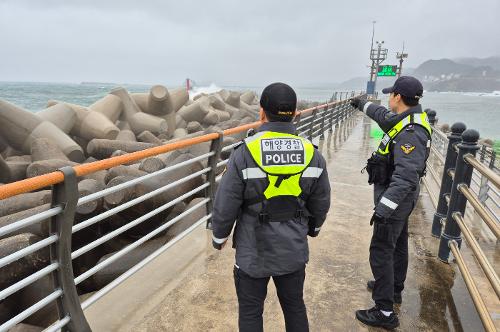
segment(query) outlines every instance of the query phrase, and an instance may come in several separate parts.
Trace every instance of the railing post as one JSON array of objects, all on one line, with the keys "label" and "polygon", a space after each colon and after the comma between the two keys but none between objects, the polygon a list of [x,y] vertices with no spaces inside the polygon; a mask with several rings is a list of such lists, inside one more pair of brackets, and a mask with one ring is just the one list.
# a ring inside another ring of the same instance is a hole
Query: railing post
[{"label": "railing post", "polygon": [[344,118],[346,122],[345,131],[346,135],[346,139],[345,137],[346,140],[351,126],[350,124],[349,111],[350,104],[348,99],[345,100],[344,111]]},{"label": "railing post", "polygon": [[308,135],[308,139],[311,141],[313,138],[313,129],[314,123],[316,116],[317,112],[317,108],[315,108],[312,113],[312,114],[309,126]]},{"label": "railing post", "polygon": [[[488,184],[488,180],[485,176],[481,175],[480,178],[479,190],[478,197],[483,205],[488,198],[488,191],[489,187]],[[485,162],[486,152],[487,149],[485,145],[482,145],[479,155],[479,160],[483,163]]]},{"label": "railing post", "polygon": [[333,132],[334,118],[337,104],[335,102],[333,106],[330,110],[329,114],[329,132],[331,133]]},{"label": "railing post", "polygon": [[342,101],[339,101],[336,106],[336,115],[334,123],[336,124],[340,122],[340,117],[342,110],[342,105],[343,105]]},{"label": "railing post", "polygon": [[334,122],[335,131],[334,134],[334,146],[336,143],[338,135],[339,137],[340,124],[340,120],[342,103],[339,101],[336,105],[335,115]]},{"label": "railing post", "polygon": [[483,162],[485,161],[486,151],[486,146],[484,145],[482,145],[481,150],[479,154],[480,161]]},{"label": "railing post", "polygon": [[464,156],[467,155],[471,155],[475,156],[477,151],[479,148],[477,142],[479,138],[479,134],[476,130],[470,129],[462,132],[462,141],[457,146],[459,151],[458,154],[455,171],[447,214],[445,228],[441,236],[438,255],[439,259],[445,262],[448,262],[450,250],[449,245],[451,241],[456,241],[459,247],[461,246],[461,231],[459,226],[454,219],[453,215],[458,212],[463,216],[464,215],[467,201],[466,197],[462,194],[458,188],[459,185],[463,184],[470,186],[473,171],[473,167],[465,161]]},{"label": "railing post", "polygon": [[[210,148],[210,152],[213,152],[214,154],[208,158],[207,165],[210,169],[207,174],[207,181],[209,185],[205,190],[205,197],[209,198],[208,202],[206,203],[207,213],[210,214],[213,212],[213,204],[215,197],[216,176],[217,168],[217,164],[220,158],[223,140],[223,132],[219,131],[216,139],[212,140]],[[206,228],[211,230],[211,218],[207,219]]]},{"label": "railing post", "polygon": [[442,221],[446,216],[448,209],[448,204],[446,200],[446,197],[451,191],[453,180],[448,172],[454,169],[457,161],[457,154],[455,150],[455,145],[460,142],[462,133],[464,132],[466,128],[465,124],[459,122],[452,125],[451,130],[451,134],[447,137],[449,138],[443,174],[441,182],[440,191],[438,199],[438,203],[436,211],[434,215],[432,226],[432,236],[439,238],[441,236],[442,226]]},{"label": "railing post", "polygon": [[[489,197],[488,193],[489,191],[488,180],[485,176],[481,175],[481,183],[480,185],[478,197],[480,201],[484,204]],[[488,166],[490,169],[494,169],[495,165],[496,155],[496,151],[493,149],[491,149],[491,154]],[[481,163],[486,161],[487,147],[483,144],[480,155],[480,159]]]},{"label": "railing post", "polygon": [[495,165],[496,157],[496,152],[497,151],[493,150],[492,149],[491,154],[489,166],[490,169],[493,169]]},{"label": "railing post", "polygon": [[327,102],[323,112],[322,114],[321,125],[321,129],[320,140],[324,140],[325,123],[325,119],[327,115],[328,117],[328,102]]},{"label": "railing post", "polygon": [[429,121],[429,123],[432,125],[430,126],[435,126],[436,122],[436,111],[435,111],[431,109],[426,109],[425,111],[428,117]]},{"label": "railing post", "polygon": [[[342,121],[344,122],[347,118],[347,111],[348,99],[345,99],[342,106]],[[346,96],[347,98],[347,95]]]},{"label": "railing post", "polygon": [[[296,115],[292,122],[293,122],[294,126],[296,130],[295,134],[296,133],[298,136],[298,132],[296,128],[298,128],[301,124],[302,119],[301,117],[301,113],[298,113],[298,115]],[[248,135],[247,136],[248,138]]]},{"label": "railing post", "polygon": [[336,107],[336,114],[334,123],[337,124],[340,122],[341,113],[342,113],[343,102],[341,101],[339,101]]},{"label": "railing post", "polygon": [[60,319],[70,316],[70,320],[62,331],[82,332],[91,331],[80,304],[74,279],[71,256],[72,248],[71,244],[72,240],[72,227],[74,223],[76,208],[79,196],[77,179],[76,174],[73,168],[68,166],[58,170],[64,174],[64,181],[53,186],[52,193],[52,206],[62,206],[63,210],[61,213],[51,218],[49,227],[50,233],[58,235],[58,241],[50,246],[50,257],[52,262],[59,262],[59,267],[54,273],[54,286],[61,289],[63,294],[57,300],[58,311]]},{"label": "railing post", "polygon": [[347,105],[348,115],[349,118],[352,117],[356,110],[352,106],[349,102]]}]

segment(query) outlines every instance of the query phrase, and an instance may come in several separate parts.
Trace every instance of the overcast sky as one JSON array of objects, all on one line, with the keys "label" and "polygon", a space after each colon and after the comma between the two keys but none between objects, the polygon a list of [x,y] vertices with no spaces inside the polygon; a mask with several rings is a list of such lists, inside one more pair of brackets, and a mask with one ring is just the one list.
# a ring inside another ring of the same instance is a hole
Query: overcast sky
[{"label": "overcast sky", "polygon": [[407,65],[414,68],[427,59],[470,56],[485,57],[500,54],[500,0],[452,0],[332,1],[210,0],[206,1],[132,0],[111,1],[107,0],[72,1],[68,0],[0,0],[0,81],[100,82],[181,84],[187,76],[197,81],[212,82],[221,85],[263,85],[277,80],[299,85],[342,81],[357,76],[369,75],[367,68],[372,26],[372,21],[377,20],[375,40],[384,40],[389,50],[388,64],[396,62],[395,55],[405,41],[409,57]]}]

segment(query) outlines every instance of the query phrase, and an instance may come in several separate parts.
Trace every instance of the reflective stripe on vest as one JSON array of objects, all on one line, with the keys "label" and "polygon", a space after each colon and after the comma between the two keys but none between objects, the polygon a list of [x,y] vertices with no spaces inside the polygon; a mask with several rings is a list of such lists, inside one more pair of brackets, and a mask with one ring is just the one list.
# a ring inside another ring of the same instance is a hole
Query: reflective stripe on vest
[{"label": "reflective stripe on vest", "polygon": [[[258,167],[250,167],[242,170],[242,175],[244,180],[253,179],[258,179],[267,178],[267,174]],[[308,167],[303,171],[302,176],[302,178],[319,178],[324,170],[322,168],[314,167]]]},{"label": "reflective stripe on vest", "polygon": [[307,139],[291,134],[272,132],[268,131],[259,133],[245,139],[245,143],[253,159],[259,168],[258,172],[254,167],[243,170],[243,176],[245,179],[256,178],[261,178],[264,172],[267,176],[269,185],[263,193],[266,199],[278,196],[293,196],[297,197],[301,194],[302,190],[299,182],[302,175],[307,169],[307,177],[318,177],[323,170],[311,167],[308,171],[308,166],[313,158],[314,152],[314,147]]},{"label": "reflective stripe on vest", "polygon": [[385,155],[389,154],[390,142],[406,127],[411,124],[416,124],[420,125],[425,128],[428,132],[430,137],[432,133],[432,129],[430,124],[426,112],[410,114],[400,121],[386,133],[384,135],[379,145],[377,152],[378,154]]}]

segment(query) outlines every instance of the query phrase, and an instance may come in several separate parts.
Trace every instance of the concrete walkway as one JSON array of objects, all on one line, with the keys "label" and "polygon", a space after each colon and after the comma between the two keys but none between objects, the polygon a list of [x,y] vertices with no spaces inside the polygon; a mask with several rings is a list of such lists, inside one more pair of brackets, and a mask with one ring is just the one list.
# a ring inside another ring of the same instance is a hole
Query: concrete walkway
[{"label": "concrete walkway", "polygon": [[[378,331],[355,321],[354,310],[372,307],[371,296],[365,286],[371,275],[368,259],[368,249],[372,230],[368,223],[373,209],[372,189],[367,183],[367,175],[359,173],[377,142],[369,138],[371,122],[361,114],[337,129],[336,134],[325,137],[320,149],[327,160],[332,189],[332,207],[320,236],[310,240],[310,261],[306,272],[305,299],[308,310],[311,331]],[[93,331],[237,331],[237,304],[232,275],[234,251],[228,246],[221,252],[212,249],[210,232],[200,227],[136,274],[85,311]],[[398,308],[401,324],[400,331],[482,331],[483,329],[463,282],[450,266],[439,262],[435,257],[438,241],[430,236],[430,226],[434,210],[427,194],[423,189],[422,196],[410,220],[410,263],[407,283],[402,305]],[[264,317],[266,331],[284,331],[284,322],[273,283],[270,282]]]}]

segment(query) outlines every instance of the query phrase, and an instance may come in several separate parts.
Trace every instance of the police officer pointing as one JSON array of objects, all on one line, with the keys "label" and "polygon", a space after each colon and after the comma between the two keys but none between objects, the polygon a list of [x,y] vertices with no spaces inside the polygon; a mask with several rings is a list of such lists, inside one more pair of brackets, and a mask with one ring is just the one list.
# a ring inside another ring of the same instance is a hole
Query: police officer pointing
[{"label": "police officer pointing", "polygon": [[423,94],[422,84],[415,77],[403,76],[396,80],[393,86],[382,90],[384,94],[390,93],[389,100],[389,109],[357,98],[350,103],[362,111],[375,121],[385,133],[377,150],[368,161],[366,168],[369,175],[369,183],[374,185],[374,195],[375,209],[370,222],[374,227],[370,248],[369,260],[374,279],[367,284],[368,288],[373,291],[372,295],[375,305],[372,309],[356,311],[356,318],[367,325],[376,326],[392,329],[399,325],[398,317],[393,311],[393,304],[402,302],[401,292],[403,291],[408,265],[408,218],[415,206],[419,193],[419,182],[425,171],[426,160],[429,155],[432,131],[425,112],[423,112],[419,101]]},{"label": "police officer pointing", "polygon": [[274,83],[265,88],[260,99],[260,119],[264,122],[255,135],[249,137],[232,152],[216,194],[212,221],[213,233],[213,244],[216,249],[223,249],[236,221],[233,238],[233,246],[236,250],[236,262],[234,266],[234,278],[239,307],[239,331],[263,331],[263,312],[268,282],[272,276],[284,315],[287,331],[308,331],[308,321],[303,296],[305,269],[309,256],[307,236],[317,237],[330,206],[330,186],[324,158],[307,139],[295,135],[295,128],[292,121],[296,113],[297,98],[292,88],[282,83]]}]

